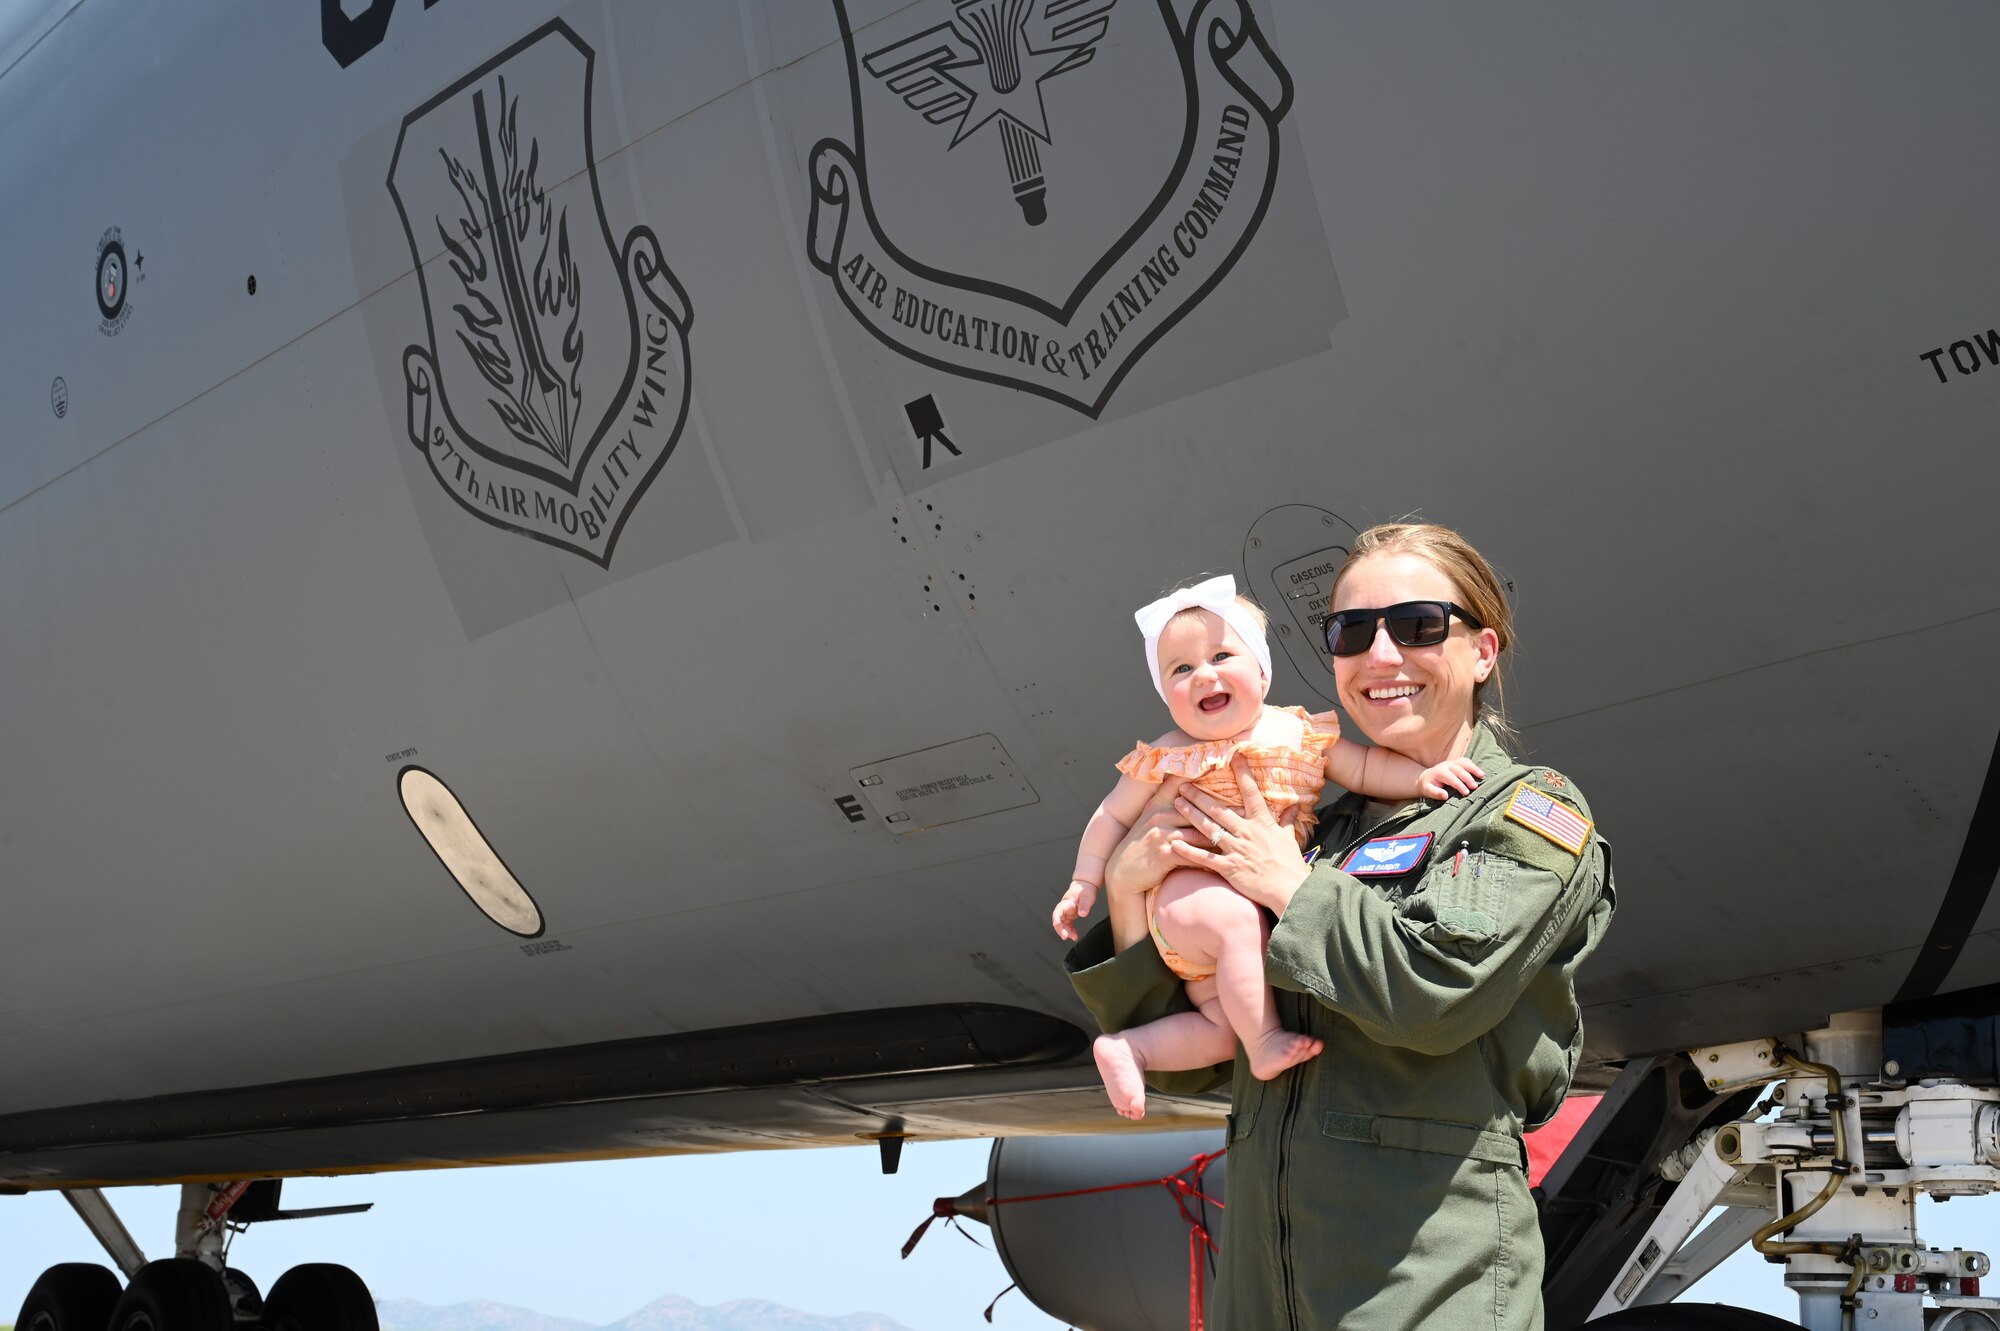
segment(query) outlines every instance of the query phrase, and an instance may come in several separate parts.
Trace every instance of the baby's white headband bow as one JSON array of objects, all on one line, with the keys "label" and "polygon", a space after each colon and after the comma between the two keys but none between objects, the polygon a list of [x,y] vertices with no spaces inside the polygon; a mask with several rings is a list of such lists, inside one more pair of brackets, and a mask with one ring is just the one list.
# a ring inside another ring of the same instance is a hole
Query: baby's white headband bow
[{"label": "baby's white headband bow", "polygon": [[1134,617],[1144,637],[1147,665],[1156,688],[1164,702],[1166,695],[1158,658],[1158,640],[1168,623],[1179,613],[1188,609],[1208,610],[1221,618],[1249,648],[1256,657],[1268,682],[1272,676],[1271,656],[1264,632],[1246,607],[1236,599],[1236,587],[1232,575],[1222,575],[1170,594],[1143,607]]}]

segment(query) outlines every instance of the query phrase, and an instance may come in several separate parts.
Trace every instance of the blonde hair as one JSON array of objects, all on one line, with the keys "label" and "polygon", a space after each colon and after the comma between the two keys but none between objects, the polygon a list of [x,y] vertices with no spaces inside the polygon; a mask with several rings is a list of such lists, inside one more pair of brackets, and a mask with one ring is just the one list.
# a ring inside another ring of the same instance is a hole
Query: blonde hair
[{"label": "blonde hair", "polygon": [[1519,740],[1505,718],[1504,688],[1501,667],[1514,643],[1513,613],[1506,595],[1506,585],[1488,561],[1457,531],[1437,524],[1393,523],[1376,525],[1360,534],[1332,580],[1335,591],[1350,569],[1364,559],[1377,554],[1408,554],[1421,557],[1445,574],[1456,587],[1458,604],[1498,636],[1500,656],[1487,680],[1476,683],[1474,690],[1475,718],[1510,740]]}]

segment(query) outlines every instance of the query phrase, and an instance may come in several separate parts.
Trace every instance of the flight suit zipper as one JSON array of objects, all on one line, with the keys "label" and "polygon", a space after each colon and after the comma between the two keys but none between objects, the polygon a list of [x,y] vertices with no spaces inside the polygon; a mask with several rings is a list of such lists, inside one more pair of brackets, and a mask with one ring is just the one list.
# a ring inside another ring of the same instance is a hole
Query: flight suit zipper
[{"label": "flight suit zipper", "polygon": [[1298,1069],[1293,1069],[1289,1079],[1286,1103],[1280,1118],[1278,1146],[1276,1213],[1281,1282],[1287,1331],[1299,1331],[1299,1325],[1289,1214],[1290,1144],[1297,1108],[1305,1078]]},{"label": "flight suit zipper", "polygon": [[[1277,1122],[1276,1194],[1275,1198],[1276,1236],[1286,1331],[1299,1331],[1296,1280],[1293,1258],[1289,1207],[1290,1149],[1305,1078],[1303,1069],[1295,1068],[1286,1073],[1286,1098]],[[1306,1035],[1312,1034],[1314,1003],[1302,1000],[1287,1000],[1298,1017],[1292,1028]],[[1358,817],[1347,841],[1340,855],[1329,859],[1327,863],[1341,863],[1354,846],[1377,829],[1361,829]]]},{"label": "flight suit zipper", "polygon": [[[1276,1209],[1276,1231],[1286,1331],[1299,1331],[1296,1280],[1293,1259],[1289,1209],[1290,1147],[1305,1083],[1303,1069],[1295,1068],[1286,1073],[1287,1097],[1278,1121]],[[1359,832],[1330,863],[1340,863],[1364,840],[1389,833],[1385,832],[1392,824],[1405,825],[1424,814],[1423,806],[1416,804]],[[1300,1000],[1295,1004],[1299,1019],[1294,1028],[1302,1034],[1312,1035],[1314,1003]]]}]

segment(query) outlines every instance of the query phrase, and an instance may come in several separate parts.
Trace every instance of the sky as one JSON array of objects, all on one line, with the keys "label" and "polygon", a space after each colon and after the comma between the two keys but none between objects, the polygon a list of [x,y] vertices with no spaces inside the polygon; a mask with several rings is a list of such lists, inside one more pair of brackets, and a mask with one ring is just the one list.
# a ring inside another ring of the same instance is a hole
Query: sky
[{"label": "sky", "polygon": [[[824,1316],[871,1310],[916,1331],[980,1331],[982,1308],[1010,1282],[997,1256],[935,1225],[907,1262],[897,1252],[937,1196],[959,1194],[985,1177],[988,1142],[909,1144],[897,1176],[883,1177],[873,1147],[788,1151],[296,1180],[285,1185],[288,1208],[374,1201],[366,1215],[261,1225],[238,1238],[231,1260],[266,1288],[285,1268],[303,1261],[338,1261],[359,1270],[379,1298],[409,1298],[436,1304],[481,1298],[604,1325],[665,1294],[678,1294],[708,1305],[741,1298],[764,1299]],[[10,1321],[37,1273],[52,1262],[104,1260],[93,1239],[58,1195],[0,1198],[0,1322]],[[1778,1269],[1744,1249],[1688,1294],[1688,1301],[1725,1302],[1795,1318],[1796,1302],[1783,1288]],[[1919,1204],[1920,1233],[1933,1246],[2000,1251],[2000,1200]],[[177,1188],[131,1188],[108,1193],[148,1257],[167,1256]],[[1064,1324],[1041,1314],[1016,1291],[999,1302],[992,1325],[1000,1331],[1060,1331]]]}]

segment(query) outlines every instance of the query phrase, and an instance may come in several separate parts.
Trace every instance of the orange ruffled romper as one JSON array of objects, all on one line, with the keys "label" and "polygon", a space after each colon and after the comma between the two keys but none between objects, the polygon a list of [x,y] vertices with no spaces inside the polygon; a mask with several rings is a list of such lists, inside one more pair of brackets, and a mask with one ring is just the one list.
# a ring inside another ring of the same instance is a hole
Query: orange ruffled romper
[{"label": "orange ruffled romper", "polygon": [[[1116,767],[1122,774],[1154,784],[1176,776],[1239,809],[1243,801],[1230,762],[1239,752],[1249,761],[1252,777],[1274,816],[1296,806],[1300,810],[1295,827],[1301,846],[1307,842],[1316,820],[1314,810],[1325,781],[1326,751],[1341,735],[1337,715],[1331,711],[1311,715],[1301,707],[1277,709],[1300,718],[1304,727],[1303,748],[1223,740],[1169,748],[1140,742]],[[1146,906],[1153,941],[1167,967],[1184,982],[1208,979],[1215,972],[1199,970],[1172,948],[1162,935],[1155,918],[1156,889],[1147,895]]]}]

